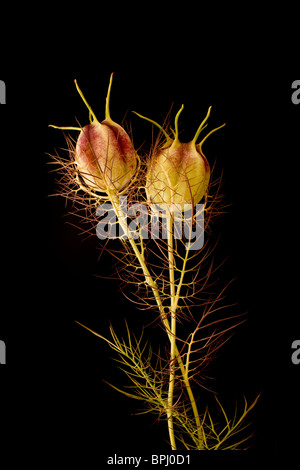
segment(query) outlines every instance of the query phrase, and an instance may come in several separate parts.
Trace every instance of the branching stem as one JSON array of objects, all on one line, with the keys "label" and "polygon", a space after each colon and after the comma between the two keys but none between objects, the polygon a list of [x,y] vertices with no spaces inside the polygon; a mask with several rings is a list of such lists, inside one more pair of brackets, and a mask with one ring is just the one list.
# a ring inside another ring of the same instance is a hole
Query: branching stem
[{"label": "branching stem", "polygon": [[[169,236],[169,243],[171,243],[169,251],[170,273],[170,280],[173,279],[174,281],[171,285],[171,306],[171,326],[168,320],[156,283],[148,269],[143,253],[141,253],[135,241],[131,235],[126,220],[119,203],[119,199],[117,193],[107,188],[107,192],[116,213],[119,223],[127,237],[141,267],[147,284],[151,287],[160,312],[161,318],[171,345],[171,363],[168,400],[168,426],[170,439],[172,448],[176,449],[172,416],[172,412],[171,408],[173,403],[174,379],[171,372],[174,371],[174,360],[178,362],[182,376],[189,398],[193,412],[197,430],[199,445],[199,449],[204,449],[204,437],[203,428],[200,419],[197,406],[190,384],[189,377],[176,344],[176,312],[180,289],[179,284],[177,287],[177,295],[175,295],[174,262],[173,243],[174,237]],[[176,310],[172,316],[172,307]],[[168,229],[168,234],[172,233]],[[180,282],[182,284],[182,277]]]},{"label": "branching stem", "polygon": [[174,432],[172,408],[173,406],[173,400],[175,377],[176,344],[176,317],[175,296],[175,287],[174,264],[174,215],[172,212],[168,218],[168,249],[169,271],[170,293],[170,305],[171,327],[171,336],[170,340],[171,344],[170,361],[169,387],[168,394],[168,424],[169,432],[171,443],[172,450],[176,450],[176,446]]},{"label": "branching stem", "polygon": [[[169,172],[158,158],[163,150],[179,151],[179,155],[188,170],[185,175],[189,185],[188,173],[192,180],[198,180],[197,167],[189,163],[189,158],[185,152],[180,150],[184,145],[179,140],[178,120],[183,108],[183,104],[175,116],[173,135],[173,139],[164,128],[154,121],[139,114],[135,114],[157,126],[165,139],[154,147],[152,158],[160,168],[158,175],[158,193],[163,190],[163,182],[166,189],[171,191],[172,197],[170,213],[167,217],[167,238],[167,244],[157,245],[161,253],[156,262],[149,261],[145,253],[146,246],[140,229],[140,242],[135,241],[136,232],[131,230],[127,222],[127,211],[120,205],[120,196],[127,193],[129,188],[136,184],[136,189],[144,188],[144,179],[147,175],[140,158],[136,155],[136,170],[129,184],[118,191],[108,173],[101,170],[100,164],[104,155],[89,142],[93,165],[96,161],[101,173],[101,188],[96,188],[87,184],[81,170],[77,151],[70,138],[67,139],[73,161],[68,164],[54,156],[55,160],[61,163],[66,171],[66,177],[62,179],[66,196],[73,195],[87,210],[86,220],[90,219],[90,211],[98,203],[110,200],[120,228],[124,235],[119,237],[124,246],[125,255],[124,264],[128,261],[126,254],[134,255],[138,262],[129,261],[128,266],[134,268],[133,279],[139,286],[146,283],[148,298],[139,300],[151,306],[154,298],[158,308],[161,321],[170,343],[170,352],[167,366],[161,362],[160,353],[156,365],[152,366],[152,348],[149,346],[149,355],[144,362],[146,346],[140,347],[142,337],[133,345],[127,323],[128,341],[119,340],[111,327],[112,342],[86,327],[85,328],[103,339],[119,354],[121,363],[125,366],[124,371],[133,384],[136,392],[118,390],[130,397],[145,401],[151,406],[150,410],[167,417],[169,437],[172,450],[176,451],[180,441],[188,449],[190,444],[185,441],[187,434],[192,441],[192,448],[199,450],[235,449],[248,438],[243,438],[237,443],[231,443],[230,438],[246,428],[243,424],[244,418],[256,403],[258,396],[249,407],[245,398],[244,411],[239,419],[236,411],[231,421],[216,396],[216,399],[226,424],[218,430],[208,410],[200,417],[190,382],[198,370],[195,364],[200,354],[202,364],[224,341],[220,342],[219,338],[233,327],[223,328],[220,333],[218,329],[202,338],[195,338],[198,331],[222,321],[214,318],[206,324],[200,325],[207,316],[223,308],[214,305],[222,298],[223,291],[212,301],[209,293],[208,301],[205,296],[203,302],[205,307],[201,318],[195,330],[185,341],[178,336],[177,323],[180,319],[184,305],[189,308],[185,301],[190,295],[196,297],[199,291],[204,290],[213,269],[211,264],[206,278],[196,280],[200,268],[209,253],[204,255],[190,267],[195,255],[191,254],[191,242],[185,244],[185,255],[177,248],[182,248],[175,236],[175,219],[176,195],[182,198],[185,193],[180,187],[183,183],[181,170],[178,170],[178,182],[173,182],[177,162]],[[202,145],[210,135],[225,125],[220,126],[212,130],[197,144],[198,137],[206,126],[211,110],[211,106],[190,143],[202,157]],[[105,119],[107,125],[115,125],[110,116],[110,99],[113,75],[111,74],[106,100]],[[77,90],[88,109],[90,124],[99,122],[75,80]],[[61,127],[49,125],[57,129],[83,131],[82,127]],[[79,196],[81,191],[90,198],[87,206],[85,198]],[[209,208],[213,207],[219,196],[218,192]],[[204,283],[198,291],[195,287],[196,283],[200,284],[203,279]],[[193,197],[192,187],[197,187],[194,183],[189,187],[192,201]],[[189,241],[194,237],[191,223]],[[187,278],[192,271],[195,275],[189,282]],[[110,154],[106,153],[105,166],[108,170],[107,159]],[[116,159],[117,172],[121,163]],[[90,174],[88,162],[85,174]],[[193,222],[199,220],[193,215]],[[223,321],[236,317],[230,316]],[[150,254],[154,253],[150,245]],[[186,394],[181,391],[185,387]],[[177,344],[181,344],[179,351]],[[90,158],[87,152],[86,159]],[[140,174],[142,179],[137,180]],[[178,168],[182,168],[180,162]]]}]

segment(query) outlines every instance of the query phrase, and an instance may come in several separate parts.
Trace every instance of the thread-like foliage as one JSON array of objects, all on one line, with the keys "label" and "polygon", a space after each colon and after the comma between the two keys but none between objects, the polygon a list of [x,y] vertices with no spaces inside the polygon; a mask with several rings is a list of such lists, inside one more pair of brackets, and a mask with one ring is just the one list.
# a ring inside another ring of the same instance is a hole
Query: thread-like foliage
[{"label": "thread-like foliage", "polygon": [[[194,393],[197,384],[197,390],[208,389],[207,374],[208,367],[219,349],[230,337],[233,329],[244,320],[242,315],[234,313],[234,305],[226,304],[226,293],[231,281],[220,287],[215,275],[222,264],[216,265],[212,256],[217,242],[211,243],[211,222],[224,211],[221,193],[221,178],[213,180],[212,176],[199,205],[194,204],[194,197],[201,195],[200,186],[207,178],[207,163],[202,151],[202,144],[210,134],[219,128],[213,130],[197,145],[196,140],[206,125],[210,109],[199,127],[193,140],[181,148],[178,136],[178,119],[183,108],[176,114],[174,131],[167,125],[163,127],[151,120],[138,115],[159,127],[159,134],[155,143],[146,155],[136,155],[137,167],[134,176],[126,187],[119,189],[112,177],[112,160],[108,167],[109,142],[103,152],[103,162],[94,141],[89,141],[89,155],[101,181],[101,189],[96,186],[97,178],[77,163],[78,141],[67,135],[68,157],[64,159],[60,155],[53,156],[53,163],[59,166],[60,180],[60,194],[73,201],[74,213],[78,218],[86,236],[95,236],[99,215],[106,215],[108,202],[113,216],[106,224],[108,238],[102,241],[102,250],[107,250],[116,261],[116,273],[121,282],[121,290],[137,308],[145,311],[148,325],[161,325],[166,339],[157,351],[153,351],[150,340],[144,340],[145,328],[138,338],[134,336],[126,323],[126,338],[119,338],[113,327],[110,327],[111,338],[106,338],[86,326],[82,326],[105,341],[117,355],[116,360],[128,379],[128,385],[121,389],[110,385],[127,396],[143,402],[145,406],[143,412],[153,412],[162,420],[167,420],[171,449],[221,450],[246,448],[249,437],[245,420],[257,401],[248,405],[246,398],[242,411],[230,418],[216,395],[215,400],[219,412],[214,415]],[[183,221],[179,205],[189,197],[192,209]],[[195,251],[191,240],[194,229],[205,240]],[[154,200],[166,201],[167,211],[158,212]],[[97,120],[77,84],[77,88],[89,110],[91,124]],[[106,111],[105,125],[112,123],[109,112],[110,83]],[[79,131],[87,139],[84,128],[62,128]],[[198,156],[204,163],[197,170]],[[199,174],[197,188],[192,182]],[[187,224],[188,230],[183,231],[183,222]],[[159,181],[152,181],[156,174]],[[112,233],[115,240],[109,240]],[[167,170],[163,167],[167,160]]]}]

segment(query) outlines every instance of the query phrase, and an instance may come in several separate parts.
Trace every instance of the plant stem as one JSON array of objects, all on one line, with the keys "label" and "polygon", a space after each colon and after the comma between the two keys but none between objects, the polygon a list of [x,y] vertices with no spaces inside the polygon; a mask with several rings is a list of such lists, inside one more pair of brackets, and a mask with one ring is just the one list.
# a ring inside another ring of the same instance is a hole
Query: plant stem
[{"label": "plant stem", "polygon": [[[169,323],[163,307],[156,283],[153,279],[146,264],[144,257],[138,248],[134,240],[131,236],[124,216],[120,207],[117,194],[110,192],[109,195],[119,222],[130,243],[143,271],[146,281],[152,289],[161,314],[162,319],[168,335],[171,345],[171,358],[173,354],[171,365],[169,388],[167,413],[169,434],[172,450],[176,450],[176,447],[174,433],[172,412],[174,381],[174,362],[176,353],[175,348],[176,344],[174,335],[170,329]],[[174,268],[173,271],[173,289],[174,291],[173,300],[175,295],[174,274]],[[174,321],[172,318],[173,326],[174,328]],[[172,244],[173,242],[173,234],[172,236]]]},{"label": "plant stem", "polygon": [[144,256],[139,250],[135,241],[132,237],[128,228],[128,226],[121,208],[120,209],[119,200],[117,194],[110,191],[108,193],[118,219],[119,223],[127,237],[143,271],[145,278],[146,283],[151,287],[161,315],[163,323],[170,337],[170,326],[166,315],[164,309],[159,293],[157,285],[147,267]]},{"label": "plant stem", "polygon": [[171,443],[172,450],[176,450],[176,446],[174,433],[173,418],[172,408],[173,406],[173,400],[175,377],[176,344],[176,308],[174,304],[175,302],[175,287],[174,264],[174,235],[173,231],[174,227],[174,215],[172,212],[168,218],[168,225],[167,229],[168,233],[168,248],[169,270],[170,296],[170,303],[171,325],[171,336],[170,340],[171,344],[170,359],[169,390],[168,391],[168,424],[169,432]]},{"label": "plant stem", "polygon": [[[119,201],[117,193],[110,190],[107,190],[108,195],[116,213],[119,223],[127,237],[136,256],[143,271],[145,278],[145,280],[152,290],[161,315],[162,321],[168,335],[171,346],[171,358],[173,356],[173,361],[177,361],[180,368],[183,379],[191,404],[195,420],[199,444],[199,449],[204,449],[204,435],[196,403],[190,384],[188,374],[176,344],[176,318],[175,311],[171,319],[172,323],[171,327],[166,315],[158,289],[156,282],[149,271],[144,256],[139,250],[135,241],[130,234],[127,223],[119,203]],[[168,425],[170,439],[172,447],[177,445],[175,444],[172,414],[170,408],[170,399],[172,395],[172,402],[173,400],[174,379],[172,381],[172,385],[168,395],[169,403],[167,416],[168,418],[168,423],[172,423]],[[179,285],[177,290],[177,294],[175,297],[175,282],[173,282],[172,292],[174,291],[173,299],[171,305],[176,311],[179,295]],[[172,268],[169,275],[174,276],[174,262],[173,239],[173,233],[172,236],[172,250],[168,250],[172,253]],[[171,372],[170,374],[170,384],[171,382]],[[174,334],[172,334],[172,330],[174,330]]]},{"label": "plant stem", "polygon": [[[175,266],[174,259],[174,213],[171,212],[170,216],[168,219],[168,225],[167,229],[168,233],[168,248],[169,270],[170,293],[171,333],[170,341],[171,343],[170,371],[168,401],[170,409],[173,407],[173,397],[175,377],[175,359],[178,362],[185,385],[191,404],[195,420],[199,444],[199,449],[204,449],[204,436],[196,402],[190,385],[188,374],[188,368],[184,366],[183,362],[176,344],[176,314],[180,292],[183,281],[186,263],[188,256],[188,248],[185,258],[179,282],[175,290],[175,281],[174,270]],[[174,432],[173,427],[173,417],[171,413],[169,421],[169,431]]]},{"label": "plant stem", "polygon": [[191,388],[189,379],[188,374],[182,360],[176,345],[175,349],[176,359],[179,365],[182,375],[185,386],[189,397],[193,412],[195,420],[197,430],[197,434],[199,443],[198,446],[199,450],[204,450],[205,448],[204,441],[205,443],[205,438],[202,425],[200,419],[196,402]]}]

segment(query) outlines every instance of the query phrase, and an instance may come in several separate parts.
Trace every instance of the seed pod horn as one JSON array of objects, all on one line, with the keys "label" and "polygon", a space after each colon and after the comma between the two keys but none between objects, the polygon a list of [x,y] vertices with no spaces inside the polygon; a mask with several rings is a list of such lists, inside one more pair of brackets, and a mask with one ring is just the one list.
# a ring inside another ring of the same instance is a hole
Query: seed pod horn
[{"label": "seed pod horn", "polygon": [[210,167],[208,162],[202,151],[202,146],[207,137],[217,130],[224,126],[225,124],[209,132],[199,144],[195,144],[201,132],[207,126],[206,121],[210,115],[211,107],[210,107],[206,116],[200,125],[192,141],[185,143],[180,142],[179,138],[178,123],[179,117],[184,107],[183,104],[175,117],[175,125],[174,138],[171,138],[159,124],[143,116],[138,114],[138,116],[151,122],[159,127],[166,139],[159,147],[155,149],[152,155],[146,178],[146,191],[149,202],[155,204],[164,209],[173,212],[179,212],[184,210],[186,205],[190,205],[194,206],[199,203],[207,191],[210,179]]},{"label": "seed pod horn", "polygon": [[138,158],[131,140],[126,131],[118,124],[111,119],[109,106],[113,75],[111,75],[106,99],[105,114],[105,119],[100,123],[92,109],[86,100],[76,81],[75,84],[78,92],[83,100],[89,111],[89,117],[90,123],[82,128],[70,127],[63,127],[51,126],[59,129],[76,130],[80,131],[75,150],[75,161],[78,173],[83,183],[82,187],[89,191],[98,191],[107,193],[111,192],[118,193],[126,188],[132,180],[136,171]]}]

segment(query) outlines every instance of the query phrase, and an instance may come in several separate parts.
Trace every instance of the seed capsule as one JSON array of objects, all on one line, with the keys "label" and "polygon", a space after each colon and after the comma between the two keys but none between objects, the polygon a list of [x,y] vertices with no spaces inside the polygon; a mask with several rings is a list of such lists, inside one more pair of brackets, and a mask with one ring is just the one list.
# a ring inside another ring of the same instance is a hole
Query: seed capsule
[{"label": "seed capsule", "polygon": [[129,136],[123,128],[111,119],[109,109],[109,104],[113,74],[111,74],[109,86],[106,101],[105,119],[100,123],[91,108],[88,104],[76,81],[75,82],[78,91],[89,110],[90,116],[90,123],[82,128],[58,127],[61,129],[81,130],[75,147],[75,161],[78,173],[83,183],[82,188],[91,191],[118,192],[125,188],[131,181],[135,173],[137,165],[137,156],[132,142]]},{"label": "seed capsule", "polygon": [[173,139],[155,122],[138,114],[141,117],[149,121],[158,126],[165,136],[166,140],[161,146],[154,150],[147,173],[146,182],[146,191],[149,202],[155,204],[164,209],[173,212],[179,212],[184,210],[186,205],[190,205],[194,206],[199,203],[207,191],[210,178],[210,167],[208,162],[202,151],[202,144],[211,133],[224,126],[225,124],[213,130],[198,144],[196,144],[197,139],[205,124],[210,114],[211,106],[209,109],[206,117],[199,127],[192,141],[185,143],[180,142],[178,136],[178,118],[183,109],[183,104],[175,118],[175,130]]},{"label": "seed capsule", "polygon": [[128,135],[122,127],[110,120],[106,119],[100,123],[96,120],[83,128],[80,134],[76,145],[75,158],[79,172],[88,188],[104,191],[108,189],[118,191],[124,188],[131,180],[135,173],[137,161],[135,151]]}]

